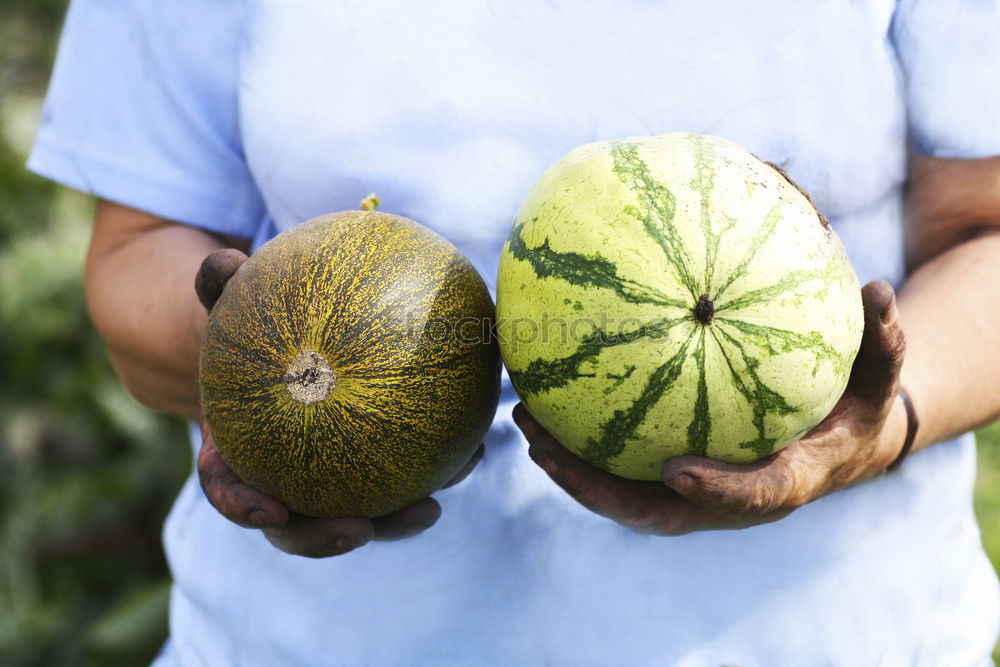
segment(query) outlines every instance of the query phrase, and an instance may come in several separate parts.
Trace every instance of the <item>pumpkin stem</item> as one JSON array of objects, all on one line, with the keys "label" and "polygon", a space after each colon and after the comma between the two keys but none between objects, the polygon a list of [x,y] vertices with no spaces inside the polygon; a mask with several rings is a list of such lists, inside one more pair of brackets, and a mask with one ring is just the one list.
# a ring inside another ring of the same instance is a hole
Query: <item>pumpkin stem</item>
[{"label": "pumpkin stem", "polygon": [[699,321],[706,325],[710,324],[713,319],[715,310],[714,305],[707,294],[702,294],[693,310],[696,317]]},{"label": "pumpkin stem", "polygon": [[360,209],[364,211],[375,211],[381,203],[379,198],[373,193],[371,193],[360,202]]},{"label": "pumpkin stem", "polygon": [[326,358],[316,352],[304,350],[289,365],[283,378],[289,392],[295,400],[308,405],[318,402],[326,398],[336,384],[336,378],[330,365]]}]

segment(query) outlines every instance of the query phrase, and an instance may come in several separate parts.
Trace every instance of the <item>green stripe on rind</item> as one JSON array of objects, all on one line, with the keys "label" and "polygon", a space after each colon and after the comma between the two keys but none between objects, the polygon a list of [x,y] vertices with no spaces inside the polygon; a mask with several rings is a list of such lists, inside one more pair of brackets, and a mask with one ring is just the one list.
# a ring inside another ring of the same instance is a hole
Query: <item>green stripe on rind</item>
[{"label": "green stripe on rind", "polygon": [[690,270],[690,260],[680,235],[673,221],[676,209],[676,199],[668,188],[654,180],[645,162],[639,158],[637,145],[629,143],[619,143],[614,145],[611,152],[614,163],[613,170],[625,184],[632,189],[640,204],[641,208],[627,207],[626,212],[640,222],[648,235],[656,241],[677,273],[681,281],[696,301],[702,292]]},{"label": "green stripe on rind", "polygon": [[707,454],[709,437],[712,426],[712,422],[709,410],[709,405],[706,372],[706,326],[701,326],[700,331],[700,337],[698,345],[694,353],[694,357],[698,370],[698,391],[692,420],[687,430],[687,454],[704,456]]},{"label": "green stripe on rind", "polygon": [[674,384],[680,375],[694,334],[692,333],[671,359],[656,369],[650,376],[640,394],[626,410],[616,410],[611,418],[601,426],[600,439],[588,438],[582,453],[585,459],[597,465],[606,465],[609,461],[623,452],[629,439],[634,437],[636,429],[641,426],[650,410]]},{"label": "green stripe on rind", "polygon": [[714,187],[714,170],[710,162],[712,151],[712,146],[699,135],[693,135],[692,140],[695,146],[695,160],[696,174],[689,186],[700,194],[700,222],[705,241],[706,253],[705,276],[704,288],[699,293],[711,294],[714,278],[714,270],[721,240],[728,228],[717,233],[713,233],[710,211],[711,198]]},{"label": "green stripe on rind", "polygon": [[608,289],[613,291],[624,300],[633,303],[644,303],[685,308],[689,305],[659,291],[619,276],[614,263],[597,254],[589,255],[572,252],[558,252],[552,249],[547,236],[540,246],[529,248],[524,241],[522,234],[525,223],[515,224],[508,241],[507,249],[515,259],[529,262],[538,276],[544,278],[558,278],[576,286]]},{"label": "green stripe on rind", "polygon": [[[745,164],[721,142],[691,135],[662,144],[640,140],[607,143],[576,157],[545,185],[550,189],[530,200],[510,242],[510,253],[541,276],[562,279],[591,293],[573,295],[588,308],[612,308],[616,314],[647,313],[628,304],[655,304],[667,295],[689,321],[653,359],[642,353],[646,344],[607,353],[594,339],[575,340],[555,351],[534,345],[518,346],[515,357],[520,371],[510,372],[517,390],[539,404],[539,414],[552,419],[552,433],[564,427],[567,447],[602,467],[637,479],[649,474],[658,450],[652,439],[667,437],[661,444],[670,455],[688,453],[745,461],[769,454],[814,417],[828,392],[808,381],[809,371],[816,380],[847,380],[852,354],[837,354],[850,331],[824,330],[840,322],[823,311],[822,295],[828,293],[836,307],[849,280],[843,276],[844,256],[808,228],[812,212],[781,187],[774,190],[754,159]],[[560,283],[542,284],[539,297],[516,279],[508,289],[507,311],[517,312],[508,305],[556,303]],[[695,327],[692,310],[704,293],[714,304],[714,321]],[[731,179],[725,165],[749,166],[746,201],[740,201],[740,181]],[[539,258],[525,257],[526,243],[542,243]],[[573,402],[584,396],[596,401],[600,410]],[[584,245],[562,240],[582,231]],[[572,216],[575,205],[587,219],[586,225]]]},{"label": "green stripe on rind", "polygon": [[597,329],[583,339],[573,354],[560,359],[536,359],[530,362],[526,368],[520,371],[508,369],[509,376],[517,392],[524,395],[535,395],[564,386],[574,380],[583,377],[594,377],[594,374],[581,373],[582,364],[596,359],[602,349],[628,344],[640,339],[659,339],[666,338],[673,327],[682,322],[690,320],[690,316],[658,320],[644,325],[632,331],[616,334]]},{"label": "green stripe on rind", "polygon": [[789,352],[794,350],[805,351],[817,358],[812,373],[815,377],[821,361],[830,363],[839,377],[845,377],[849,369],[846,360],[834,347],[827,343],[819,332],[813,331],[806,334],[764,325],[754,324],[728,317],[724,318],[714,320],[717,324],[734,328],[742,334],[743,341],[751,343],[769,355]]},{"label": "green stripe on rind", "polygon": [[784,202],[779,200],[766,215],[763,222],[757,229],[752,238],[740,264],[733,269],[725,283],[718,290],[712,298],[718,308],[724,294],[737,280],[747,275],[749,265],[774,233],[781,218],[780,210]]},{"label": "green stripe on rind", "polygon": [[829,289],[829,285],[834,279],[836,269],[831,264],[821,269],[802,269],[791,272],[777,282],[770,285],[747,292],[736,298],[720,303],[716,302],[715,313],[734,310],[762,303],[771,303],[775,298],[784,294],[791,293],[798,287],[810,281],[820,280],[820,288],[815,292],[807,295],[812,298],[822,298]]},{"label": "green stripe on rind", "polygon": [[[759,361],[747,354],[744,345],[721,327],[713,327],[713,334],[730,370],[734,386],[747,402],[753,413],[752,422],[758,437],[754,440],[739,444],[742,449],[751,449],[759,458],[772,452],[777,439],[765,437],[765,416],[770,413],[785,416],[799,411],[796,407],[792,406],[779,394],[764,383],[756,371]],[[743,375],[733,365],[732,359],[719,337],[720,334],[741,357],[745,367],[745,372],[751,383],[745,382]]]}]

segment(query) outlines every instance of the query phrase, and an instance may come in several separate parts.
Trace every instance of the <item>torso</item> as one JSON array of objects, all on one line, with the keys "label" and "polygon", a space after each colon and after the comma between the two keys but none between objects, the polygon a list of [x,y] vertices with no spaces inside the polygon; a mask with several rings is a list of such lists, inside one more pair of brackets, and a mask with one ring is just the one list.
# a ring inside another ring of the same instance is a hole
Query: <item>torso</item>
[{"label": "torso", "polygon": [[[269,211],[269,234],[326,212],[351,208],[372,191],[381,196],[384,210],[419,220],[458,244],[492,286],[499,252],[521,196],[542,171],[571,149],[589,141],[682,130],[722,135],[783,166],[814,198],[842,235],[862,280],[902,277],[899,198],[905,159],[905,120],[898,68],[887,34],[894,3],[781,0],[747,3],[712,0],[688,3],[639,1],[402,3],[385,0],[251,0],[240,69],[241,141]],[[315,562],[278,553],[260,534],[224,522],[190,482],[167,525],[166,540],[177,584],[173,607],[174,656],[208,664],[864,664],[877,654],[888,664],[910,661],[928,632],[947,639],[961,621],[935,624],[940,614],[996,618],[993,595],[968,592],[968,577],[987,587],[994,581],[981,550],[968,499],[975,465],[970,442],[945,444],[920,453],[899,474],[829,496],[774,524],[744,531],[704,533],[673,539],[638,536],[576,505],[529,460],[508,414],[515,399],[508,389],[481,463],[468,480],[437,495],[445,511],[439,524],[419,538],[365,547],[344,557]],[[926,590],[949,591],[929,601]]]}]

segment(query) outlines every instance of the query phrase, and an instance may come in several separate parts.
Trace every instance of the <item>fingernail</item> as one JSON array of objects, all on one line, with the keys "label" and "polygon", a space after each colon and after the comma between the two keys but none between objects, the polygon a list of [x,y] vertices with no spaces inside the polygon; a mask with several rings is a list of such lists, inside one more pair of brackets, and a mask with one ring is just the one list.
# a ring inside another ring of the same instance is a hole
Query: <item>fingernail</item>
[{"label": "fingernail", "polygon": [[255,509],[250,512],[248,518],[250,523],[257,528],[262,528],[270,526],[270,522],[265,512],[259,509]]},{"label": "fingernail", "polygon": [[551,455],[547,452],[539,448],[531,448],[529,451],[529,455],[536,464],[548,473],[551,473],[557,469],[557,464]]},{"label": "fingernail", "polygon": [[887,304],[880,314],[880,319],[883,325],[889,324],[893,318],[894,314],[894,299]]},{"label": "fingernail", "polygon": [[413,537],[429,529],[434,524],[415,523],[403,529],[403,537]]},{"label": "fingernail", "polygon": [[518,404],[512,413],[515,423],[529,441],[539,437],[544,431],[541,426],[530,414],[522,404]]},{"label": "fingernail", "polygon": [[353,550],[361,546],[363,546],[364,542],[358,541],[345,537],[340,537],[335,540],[334,545],[337,550],[343,553]]},{"label": "fingernail", "polygon": [[528,417],[525,418],[516,422],[516,424],[526,438],[530,441],[534,439],[539,435],[539,431],[534,422]]},{"label": "fingernail", "polygon": [[688,472],[680,472],[671,474],[664,479],[665,483],[672,488],[681,493],[686,493],[692,491],[697,485],[698,481],[695,476]]}]

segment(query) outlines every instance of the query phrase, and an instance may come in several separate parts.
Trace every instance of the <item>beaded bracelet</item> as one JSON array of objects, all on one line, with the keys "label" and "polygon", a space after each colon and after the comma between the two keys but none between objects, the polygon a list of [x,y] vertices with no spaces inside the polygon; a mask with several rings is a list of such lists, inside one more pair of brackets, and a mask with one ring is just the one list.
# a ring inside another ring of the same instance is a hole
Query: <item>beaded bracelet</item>
[{"label": "beaded bracelet", "polygon": [[890,472],[899,468],[903,461],[907,456],[912,448],[916,435],[919,424],[915,409],[909,396],[905,389],[901,386],[899,389],[899,395],[903,402],[907,418],[907,429],[905,439],[901,450],[896,459],[886,468],[886,472]]}]

